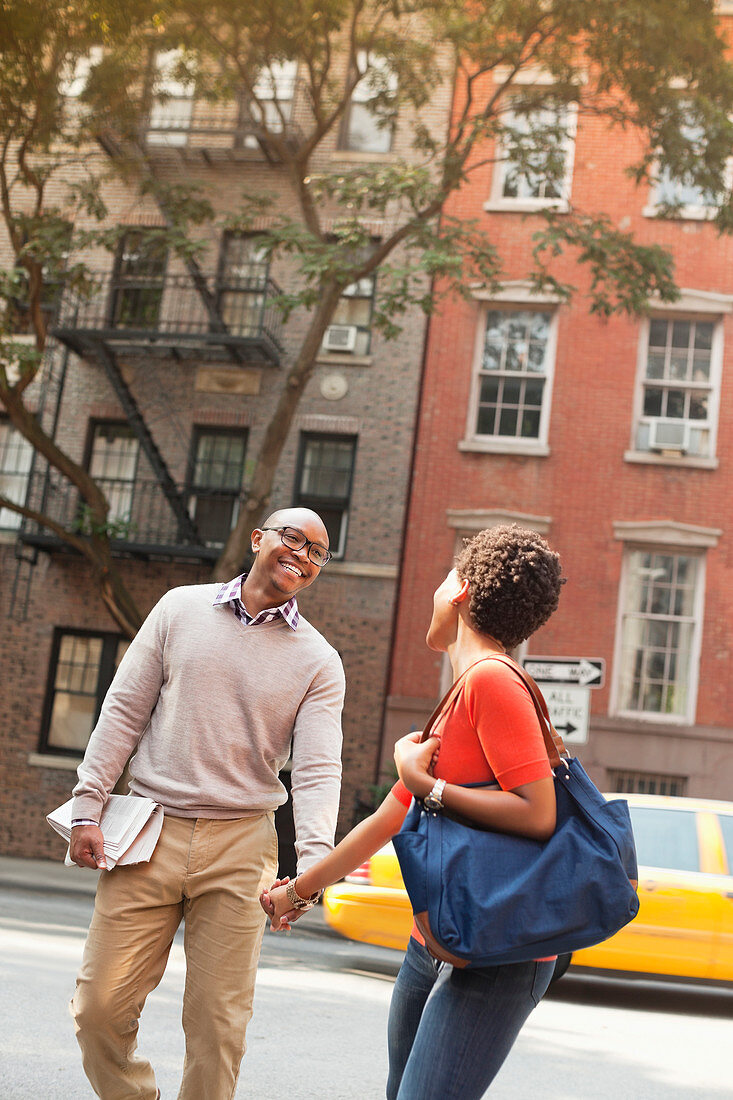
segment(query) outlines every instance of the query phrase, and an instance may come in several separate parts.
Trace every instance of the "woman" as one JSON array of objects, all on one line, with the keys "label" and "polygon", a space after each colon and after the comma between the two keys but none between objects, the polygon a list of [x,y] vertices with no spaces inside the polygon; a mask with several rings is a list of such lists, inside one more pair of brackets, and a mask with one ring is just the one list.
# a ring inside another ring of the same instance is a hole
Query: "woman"
[{"label": "woman", "polygon": [[[394,756],[400,780],[375,813],[353,829],[328,856],[293,880],[278,881],[261,899],[274,929],[286,928],[324,887],[342,878],[386,843],[400,829],[412,797],[425,798],[488,828],[541,839],[551,836],[555,826],[554,784],[533,702],[524,683],[505,662],[489,659],[518,646],[548,619],[557,607],[562,578],[559,558],[539,535],[514,525],[502,525],[481,532],[467,543],[436,593],[426,641],[431,649],[448,654],[455,682],[463,676],[461,689],[436,720],[431,736],[421,744],[419,732],[398,740]],[[529,1013],[545,993],[554,969],[554,959],[490,967],[456,969],[431,957],[415,927],[395,986],[390,1011],[388,1100],[479,1100],[503,1063]],[[494,783],[494,788],[463,786],[469,783]]]}]

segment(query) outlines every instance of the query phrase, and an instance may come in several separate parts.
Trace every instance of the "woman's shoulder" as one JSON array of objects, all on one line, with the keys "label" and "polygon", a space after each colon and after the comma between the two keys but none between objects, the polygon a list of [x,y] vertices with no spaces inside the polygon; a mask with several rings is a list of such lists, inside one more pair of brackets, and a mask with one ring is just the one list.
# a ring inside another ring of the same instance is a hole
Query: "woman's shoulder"
[{"label": "woman's shoulder", "polygon": [[504,683],[521,681],[521,677],[510,661],[500,657],[491,657],[480,660],[470,667],[466,675],[466,684],[471,685],[483,685],[494,684],[499,685]]}]

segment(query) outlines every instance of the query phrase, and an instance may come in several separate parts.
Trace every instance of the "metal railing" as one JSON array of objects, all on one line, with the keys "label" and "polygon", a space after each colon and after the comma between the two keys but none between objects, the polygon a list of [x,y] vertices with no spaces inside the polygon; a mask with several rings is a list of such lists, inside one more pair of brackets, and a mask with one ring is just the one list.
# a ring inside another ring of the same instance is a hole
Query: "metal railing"
[{"label": "metal railing", "polygon": [[[155,341],[171,344],[202,343],[248,346],[265,358],[278,363],[281,351],[282,315],[273,302],[281,290],[271,278],[261,275],[222,279],[217,275],[202,273],[202,286],[196,285],[190,274],[135,275],[110,273],[93,274],[90,288],[83,294],[68,288],[64,291],[53,330],[63,341],[74,343],[68,338],[79,332],[93,333],[118,342]],[[212,309],[207,308],[201,286],[208,294]]]},{"label": "metal railing", "polygon": [[276,153],[276,142],[283,139],[290,148],[296,148],[303,138],[302,128],[295,120],[295,111],[300,112],[308,101],[306,84],[301,80],[279,80],[276,92],[278,101],[262,92],[259,102],[247,100],[245,96],[215,102],[184,96],[169,96],[155,103],[139,130],[139,139],[152,155],[157,151],[173,150],[206,151],[263,152],[269,157]]},{"label": "metal railing", "polygon": [[[236,519],[243,492],[179,486],[198,536],[193,540],[183,532],[159,483],[153,480],[136,480],[130,483],[120,479],[98,479],[97,483],[104,493],[110,506],[105,529],[114,550],[127,555],[150,557],[171,556],[210,560],[216,559]],[[74,534],[89,535],[95,533],[91,515],[77,488],[54,471],[36,475],[36,484],[29,487],[28,499],[34,497],[34,504],[44,515]],[[47,548],[63,546],[63,540],[47,528],[33,521],[23,520],[18,534],[23,542]]]}]

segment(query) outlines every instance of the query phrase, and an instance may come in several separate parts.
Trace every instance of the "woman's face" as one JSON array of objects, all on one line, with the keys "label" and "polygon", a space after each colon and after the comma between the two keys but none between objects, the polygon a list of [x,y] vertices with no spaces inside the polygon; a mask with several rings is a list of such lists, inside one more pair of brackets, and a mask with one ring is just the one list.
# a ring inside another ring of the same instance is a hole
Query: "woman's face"
[{"label": "woman's face", "polygon": [[462,583],[455,569],[452,569],[444,580],[435,591],[433,599],[433,613],[426,637],[426,641],[429,648],[438,651],[444,651],[456,640],[459,615],[458,604],[451,601],[461,593]]}]

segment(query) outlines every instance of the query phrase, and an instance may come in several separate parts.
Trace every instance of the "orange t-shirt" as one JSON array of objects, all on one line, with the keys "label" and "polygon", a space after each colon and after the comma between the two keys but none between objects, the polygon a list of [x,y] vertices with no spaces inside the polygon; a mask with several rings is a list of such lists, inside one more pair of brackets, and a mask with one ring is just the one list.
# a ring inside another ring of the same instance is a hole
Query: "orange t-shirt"
[{"label": "orange t-shirt", "polygon": [[[434,776],[456,784],[497,782],[504,791],[553,775],[532,698],[525,684],[502,660],[484,659],[470,667],[464,678],[462,687],[435,723],[432,733],[440,739],[439,755],[434,770]],[[413,796],[399,779],[391,791],[407,809]],[[415,926],[411,934],[420,942],[424,942]]]}]

